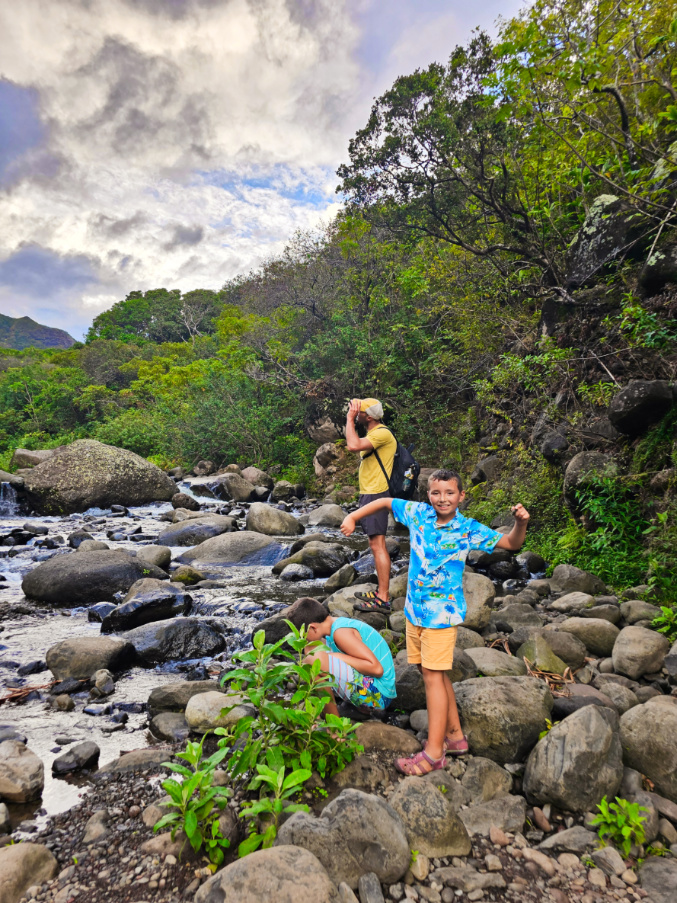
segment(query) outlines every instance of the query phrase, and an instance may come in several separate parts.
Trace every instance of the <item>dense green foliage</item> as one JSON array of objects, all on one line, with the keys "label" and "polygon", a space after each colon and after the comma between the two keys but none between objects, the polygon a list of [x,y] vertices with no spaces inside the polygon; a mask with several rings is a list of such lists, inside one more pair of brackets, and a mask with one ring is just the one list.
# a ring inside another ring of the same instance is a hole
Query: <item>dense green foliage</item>
[{"label": "dense green foliage", "polygon": [[[308,424],[326,415],[341,423],[349,397],[373,395],[383,400],[389,423],[425,464],[446,464],[470,473],[478,455],[497,453],[505,462],[501,481],[472,489],[469,510],[486,521],[501,516],[519,498],[533,513],[532,543],[552,562],[567,559],[596,570],[613,585],[650,579],[665,590],[674,566],[677,526],[674,480],[657,492],[650,483],[657,472],[677,465],[674,418],[668,418],[636,444],[590,444],[590,425],[602,416],[613,394],[632,377],[675,379],[677,344],[675,292],[647,298],[638,288],[638,272],[651,249],[658,251],[675,237],[674,181],[677,170],[677,21],[669,4],[611,0],[540,0],[503,26],[496,44],[481,32],[442,63],[400,78],[375,103],[369,119],[350,144],[349,162],[338,171],[346,210],[322,231],[295,235],[282,255],[215,291],[136,291],[96,318],[85,342],[65,351],[0,352],[0,465],[7,465],[12,447],[56,445],[85,435],[126,447],[163,464],[190,464],[202,457],[220,464],[281,465],[283,478],[313,480]],[[612,266],[573,299],[566,280],[567,253],[592,203],[601,194],[616,194],[633,211],[633,240]],[[567,433],[570,455],[588,446],[614,452],[624,480],[581,500],[588,529],[561,505],[562,462],[543,460],[537,437],[544,422]],[[550,304],[559,325],[544,338],[540,315]]]}]

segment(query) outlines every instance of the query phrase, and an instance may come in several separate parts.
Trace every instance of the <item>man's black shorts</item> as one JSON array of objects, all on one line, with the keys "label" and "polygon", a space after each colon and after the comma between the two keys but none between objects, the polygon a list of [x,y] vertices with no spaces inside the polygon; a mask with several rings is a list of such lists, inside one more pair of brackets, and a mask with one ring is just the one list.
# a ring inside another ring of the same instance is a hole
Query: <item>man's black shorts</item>
[{"label": "man's black shorts", "polygon": [[[361,519],[360,524],[365,534],[369,537],[380,535],[386,535],[388,522],[389,510],[385,508],[376,513],[368,516]],[[359,506],[360,508],[377,499],[390,497],[390,493],[386,491],[381,493],[371,494],[364,494],[359,497]]]}]

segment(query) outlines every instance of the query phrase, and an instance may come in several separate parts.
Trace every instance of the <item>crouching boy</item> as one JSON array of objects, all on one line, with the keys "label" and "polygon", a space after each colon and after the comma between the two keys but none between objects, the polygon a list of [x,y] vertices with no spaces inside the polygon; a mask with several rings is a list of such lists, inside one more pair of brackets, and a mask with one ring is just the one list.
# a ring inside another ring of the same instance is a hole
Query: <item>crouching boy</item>
[{"label": "crouching boy", "polygon": [[[329,615],[323,605],[312,597],[298,600],[289,620],[298,628],[306,626],[308,640],[312,642],[321,641],[324,646],[311,650],[305,661],[310,663],[319,658],[323,674],[333,677],[336,694],[359,709],[362,714],[377,715],[384,711],[396,695],[394,662],[388,645],[376,630],[360,620]],[[329,691],[333,701],[324,709],[327,714],[339,714],[334,695]]]},{"label": "crouching boy", "polygon": [[468,742],[461,728],[453,687],[446,672],[451,669],[458,625],[463,622],[466,612],[462,581],[467,553],[472,550],[492,551],[496,547],[515,551],[520,548],[525,538],[529,514],[520,503],[512,508],[515,522],[509,534],[505,535],[483,525],[459,512],[458,507],[465,497],[460,476],[453,471],[441,469],[430,474],[428,485],[428,504],[389,498],[378,499],[346,517],[341,527],[345,536],[351,535],[358,520],[384,508],[389,508],[396,520],[409,528],[411,549],[405,610],[407,659],[421,670],[425,685],[429,724],[427,746],[414,757],[396,759],[396,768],[406,775],[421,775],[444,767],[446,754],[463,755],[468,752]]}]

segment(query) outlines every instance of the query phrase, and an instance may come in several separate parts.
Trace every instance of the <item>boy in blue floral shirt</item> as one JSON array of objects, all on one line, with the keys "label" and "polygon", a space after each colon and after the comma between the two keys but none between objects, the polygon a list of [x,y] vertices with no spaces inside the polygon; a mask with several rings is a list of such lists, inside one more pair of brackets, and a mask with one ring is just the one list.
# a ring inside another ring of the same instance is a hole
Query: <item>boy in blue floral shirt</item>
[{"label": "boy in blue floral shirt", "polygon": [[461,729],[453,687],[446,673],[452,667],[457,628],[464,620],[466,607],[462,586],[463,573],[468,552],[474,549],[491,552],[495,547],[517,551],[524,543],[529,515],[521,503],[512,508],[515,524],[507,535],[485,526],[459,512],[458,507],[465,497],[460,476],[453,471],[441,469],[433,472],[428,479],[428,504],[389,498],[377,499],[345,518],[340,530],[347,536],[351,535],[358,520],[384,508],[390,509],[395,519],[409,528],[411,546],[407,593],[405,607],[407,655],[409,662],[418,665],[424,678],[429,723],[427,744],[423,751],[409,758],[397,759],[395,765],[400,772],[410,775],[421,775],[444,767],[446,754],[463,755],[468,752],[468,742]]}]

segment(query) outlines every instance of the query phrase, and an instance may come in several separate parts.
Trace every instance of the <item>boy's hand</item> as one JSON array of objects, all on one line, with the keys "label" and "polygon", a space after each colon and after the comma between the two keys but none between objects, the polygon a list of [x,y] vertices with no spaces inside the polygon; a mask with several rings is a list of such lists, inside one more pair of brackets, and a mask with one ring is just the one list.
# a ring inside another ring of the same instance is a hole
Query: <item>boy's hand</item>
[{"label": "boy's hand", "polygon": [[341,532],[346,536],[350,536],[355,531],[356,525],[356,521],[351,515],[347,515],[340,527]]},{"label": "boy's hand", "polygon": [[530,518],[529,512],[526,510],[522,504],[518,504],[510,508],[515,518],[515,520],[523,523],[526,525]]}]

